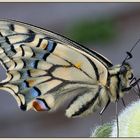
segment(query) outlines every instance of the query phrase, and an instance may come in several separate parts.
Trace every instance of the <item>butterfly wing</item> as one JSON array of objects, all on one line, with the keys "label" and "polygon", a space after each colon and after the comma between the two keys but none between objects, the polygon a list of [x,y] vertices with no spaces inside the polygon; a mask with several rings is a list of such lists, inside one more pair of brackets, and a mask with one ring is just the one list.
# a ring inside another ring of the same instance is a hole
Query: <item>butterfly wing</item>
[{"label": "butterfly wing", "polygon": [[0,83],[0,88],[9,92],[14,96],[19,105],[22,110],[27,110],[33,108],[38,111],[47,110],[54,110],[57,106],[63,102],[68,98],[84,93],[88,93],[90,89],[92,89],[93,85],[98,85],[99,82],[103,85],[106,85],[108,73],[108,67],[112,66],[112,63],[103,56],[94,51],[88,49],[64,37],[46,30],[30,25],[23,23],[15,21],[9,20],[0,20],[0,59],[1,63],[6,70],[7,74],[7,78]]}]

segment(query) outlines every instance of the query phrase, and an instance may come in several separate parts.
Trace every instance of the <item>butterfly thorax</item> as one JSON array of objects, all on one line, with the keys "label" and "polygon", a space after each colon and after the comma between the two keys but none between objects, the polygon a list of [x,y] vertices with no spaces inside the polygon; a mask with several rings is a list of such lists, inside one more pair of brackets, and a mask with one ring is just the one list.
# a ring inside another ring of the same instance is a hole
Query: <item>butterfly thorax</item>
[{"label": "butterfly thorax", "polygon": [[107,84],[109,92],[111,101],[113,101],[113,102],[123,97],[125,93],[125,89],[129,88],[130,86],[130,80],[131,80],[133,76],[132,71],[130,64],[126,63],[122,65],[116,65],[110,68],[109,71],[109,75],[111,76],[108,76],[108,86]]}]

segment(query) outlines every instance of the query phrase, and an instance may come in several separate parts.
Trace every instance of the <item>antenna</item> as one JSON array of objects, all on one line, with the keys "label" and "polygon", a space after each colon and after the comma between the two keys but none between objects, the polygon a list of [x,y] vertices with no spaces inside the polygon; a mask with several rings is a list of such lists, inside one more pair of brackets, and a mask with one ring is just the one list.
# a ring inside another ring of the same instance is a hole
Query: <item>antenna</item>
[{"label": "antenna", "polygon": [[127,60],[131,59],[133,57],[131,53],[140,41],[140,39],[138,39],[135,44],[134,44],[130,50],[130,51],[125,52],[127,53],[127,55],[123,61],[122,64],[123,65],[126,61]]}]

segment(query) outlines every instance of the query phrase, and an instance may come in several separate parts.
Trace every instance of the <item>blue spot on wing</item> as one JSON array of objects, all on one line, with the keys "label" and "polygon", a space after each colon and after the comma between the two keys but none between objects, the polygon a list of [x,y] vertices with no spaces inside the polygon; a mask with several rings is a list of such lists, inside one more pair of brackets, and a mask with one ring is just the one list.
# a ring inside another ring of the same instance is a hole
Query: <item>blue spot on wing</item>
[{"label": "blue spot on wing", "polygon": [[31,62],[27,64],[30,64],[27,66],[34,68],[35,64],[35,61],[29,61]]},{"label": "blue spot on wing", "polygon": [[53,50],[54,50],[56,46],[56,42],[52,41],[48,41],[48,43],[47,48],[48,52],[53,52]]},{"label": "blue spot on wing", "polygon": [[29,93],[33,98],[39,96],[39,94],[37,90],[33,88],[32,87],[29,91]]},{"label": "blue spot on wing", "polygon": [[28,88],[28,83],[25,81],[18,81],[15,83],[18,87],[19,88],[19,92],[22,90],[26,90],[24,89]]},{"label": "blue spot on wing", "polygon": [[38,88],[34,87],[32,88],[28,89],[30,88],[26,89],[25,87],[25,90],[20,94],[24,95],[26,102],[27,103],[34,99],[35,98],[41,95],[40,90]]},{"label": "blue spot on wing", "polygon": [[28,60],[24,60],[25,64],[27,68],[36,68],[37,64],[37,60],[29,59]]},{"label": "blue spot on wing", "polygon": [[26,88],[27,88],[27,83],[26,82],[22,82],[19,87],[20,89],[21,90],[22,90]]},{"label": "blue spot on wing", "polygon": [[47,52],[40,52],[36,53],[36,58],[40,59],[44,59],[43,58],[46,53]]},{"label": "blue spot on wing", "polygon": [[48,49],[49,53],[53,48],[53,41],[48,41],[47,51]]}]

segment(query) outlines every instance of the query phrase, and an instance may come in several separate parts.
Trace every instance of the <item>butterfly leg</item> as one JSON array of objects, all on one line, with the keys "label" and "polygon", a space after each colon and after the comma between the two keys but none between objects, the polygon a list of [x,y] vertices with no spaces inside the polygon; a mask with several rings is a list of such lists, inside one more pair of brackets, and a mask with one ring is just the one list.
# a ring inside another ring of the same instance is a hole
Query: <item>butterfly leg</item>
[{"label": "butterfly leg", "polygon": [[[130,90],[137,85],[138,90],[140,93],[140,87],[138,83],[139,83],[140,79],[140,78],[138,79],[134,77],[131,81],[130,84],[131,84],[130,87],[122,89],[122,91],[129,91]],[[140,94],[137,94],[139,97],[140,99]],[[133,82],[133,83],[132,84],[132,82]]]},{"label": "butterfly leg", "polygon": [[[138,91],[139,91],[137,95],[139,96],[140,99],[140,93],[139,95],[140,91],[140,87],[138,83],[139,81],[139,79],[135,78],[137,77],[134,77],[131,82],[132,84],[131,83],[131,87],[134,87],[136,84]],[[134,83],[132,83],[133,82],[134,80]]]},{"label": "butterfly leg", "polygon": [[125,108],[126,106],[125,102],[123,98],[121,98],[122,103]]},{"label": "butterfly leg", "polygon": [[119,137],[119,125],[118,112],[118,101],[117,99],[115,103],[116,109],[116,121],[117,133],[117,137]]}]

